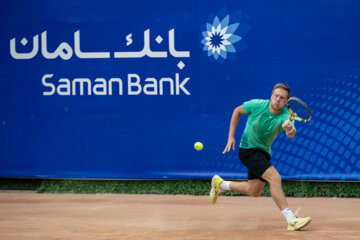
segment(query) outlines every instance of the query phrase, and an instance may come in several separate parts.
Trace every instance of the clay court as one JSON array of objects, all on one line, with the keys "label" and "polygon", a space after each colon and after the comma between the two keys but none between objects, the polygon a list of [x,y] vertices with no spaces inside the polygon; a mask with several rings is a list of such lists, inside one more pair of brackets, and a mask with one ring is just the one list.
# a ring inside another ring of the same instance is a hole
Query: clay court
[{"label": "clay court", "polygon": [[12,192],[2,191],[0,195],[0,240],[6,240],[25,239],[29,240],[72,239],[215,239],[327,239],[360,239],[360,199],[318,198],[288,198],[290,204],[294,209],[301,205],[301,216],[312,216],[312,221],[307,227],[300,231],[287,231],[285,221],[270,197],[251,198],[247,197],[220,197],[215,205],[211,205],[207,196],[168,195],[143,195],[101,194],[94,195],[66,194],[39,194],[31,192]]}]

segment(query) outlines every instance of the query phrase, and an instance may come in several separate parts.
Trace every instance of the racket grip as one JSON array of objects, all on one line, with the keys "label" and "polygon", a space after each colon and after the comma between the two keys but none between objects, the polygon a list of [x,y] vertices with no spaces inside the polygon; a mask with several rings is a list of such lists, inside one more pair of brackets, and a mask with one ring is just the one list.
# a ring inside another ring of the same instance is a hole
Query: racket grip
[{"label": "racket grip", "polygon": [[293,128],[289,131],[286,133],[290,134],[294,132],[295,131],[295,127],[293,125]]}]

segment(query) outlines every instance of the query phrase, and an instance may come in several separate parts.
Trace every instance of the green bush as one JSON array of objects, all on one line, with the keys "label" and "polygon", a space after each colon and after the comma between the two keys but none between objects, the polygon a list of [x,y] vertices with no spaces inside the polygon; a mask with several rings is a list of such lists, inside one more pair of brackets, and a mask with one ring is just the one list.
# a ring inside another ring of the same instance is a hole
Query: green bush
[{"label": "green bush", "polygon": [[[0,190],[33,190],[39,193],[78,193],[85,194],[104,193],[127,194],[175,194],[198,195],[208,195],[210,188],[210,180],[177,180],[155,181],[148,181],[98,180],[64,180],[42,179],[0,179]],[[283,187],[285,195],[289,197],[360,197],[360,182],[314,182],[292,181],[283,181]],[[266,184],[261,196],[270,196],[269,184]],[[237,196],[241,194],[227,190],[223,195],[232,196]]]}]

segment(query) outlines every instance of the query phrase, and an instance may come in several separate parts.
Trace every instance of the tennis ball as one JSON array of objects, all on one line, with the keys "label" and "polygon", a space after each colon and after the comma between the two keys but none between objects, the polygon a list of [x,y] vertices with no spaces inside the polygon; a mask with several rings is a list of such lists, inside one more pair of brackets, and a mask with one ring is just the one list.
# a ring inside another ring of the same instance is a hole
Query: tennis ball
[{"label": "tennis ball", "polygon": [[201,151],[203,148],[203,144],[201,142],[197,142],[194,144],[194,148],[199,151]]}]

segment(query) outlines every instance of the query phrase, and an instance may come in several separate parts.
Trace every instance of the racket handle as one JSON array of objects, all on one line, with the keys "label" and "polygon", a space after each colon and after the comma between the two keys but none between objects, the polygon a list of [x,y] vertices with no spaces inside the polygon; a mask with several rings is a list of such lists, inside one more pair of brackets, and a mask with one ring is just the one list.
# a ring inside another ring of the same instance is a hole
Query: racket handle
[{"label": "racket handle", "polygon": [[295,131],[295,127],[293,126],[292,130],[291,130],[286,133],[290,134],[294,132]]}]

